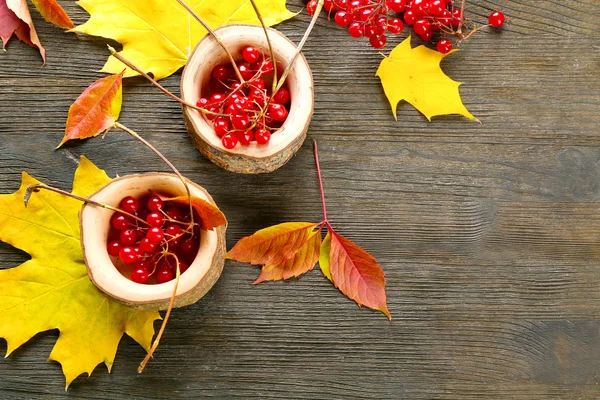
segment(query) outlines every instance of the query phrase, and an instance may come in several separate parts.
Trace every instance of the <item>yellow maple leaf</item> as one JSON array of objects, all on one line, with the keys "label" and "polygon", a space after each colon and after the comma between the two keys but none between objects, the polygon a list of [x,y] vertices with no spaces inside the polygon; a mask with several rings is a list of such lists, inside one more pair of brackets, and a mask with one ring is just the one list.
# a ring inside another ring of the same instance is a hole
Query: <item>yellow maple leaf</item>
[{"label": "yellow maple leaf", "polygon": [[430,122],[433,116],[459,114],[473,120],[477,119],[466,109],[461,100],[459,90],[460,83],[449,78],[440,68],[441,60],[448,55],[428,48],[422,45],[412,48],[410,42],[410,36],[400,44],[381,63],[376,75],[380,78],[386,95],[390,103],[395,118],[397,119],[397,106],[400,101],[405,100],[426,116]]},{"label": "yellow maple leaf", "polygon": [[[113,39],[124,45],[120,54],[142,70],[153,74],[157,80],[167,77],[174,73],[186,63],[189,56],[199,41],[208,32],[175,0],[81,0],[77,3],[90,14],[90,19],[85,23],[73,29],[73,31]],[[222,25],[240,23],[257,25],[260,23],[249,0],[204,0],[192,5],[186,2],[212,29]],[[296,15],[286,9],[285,0],[255,0],[266,24],[270,26],[290,18]],[[123,69],[123,64],[111,55],[101,72],[118,73]],[[128,69],[125,76],[132,76],[137,74]]]},{"label": "yellow maple leaf", "polygon": [[[8,355],[39,332],[58,328],[61,333],[48,359],[61,363],[67,386],[82,373],[90,374],[98,364],[104,362],[110,372],[119,343],[124,331],[148,351],[154,333],[153,322],[160,317],[157,311],[142,311],[134,310],[106,296],[95,287],[88,277],[81,250],[78,212],[82,204],[75,200],[52,192],[44,191],[33,194],[26,209],[23,201],[26,188],[39,182],[24,172],[20,190],[12,194],[0,195],[0,239],[30,254],[32,258],[20,266],[0,271],[0,337],[7,339]],[[72,193],[82,196],[88,196],[110,181],[109,177],[83,156],[80,165],[75,174]]]}]

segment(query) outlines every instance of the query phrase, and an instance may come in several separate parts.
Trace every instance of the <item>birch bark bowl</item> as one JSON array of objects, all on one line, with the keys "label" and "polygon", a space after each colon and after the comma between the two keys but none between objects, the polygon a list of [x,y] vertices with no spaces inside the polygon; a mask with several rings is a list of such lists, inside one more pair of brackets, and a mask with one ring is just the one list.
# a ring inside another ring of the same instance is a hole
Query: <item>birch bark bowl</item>
[{"label": "birch bark bowl", "polygon": [[[280,129],[273,133],[268,144],[262,146],[252,141],[247,147],[240,144],[231,150],[225,148],[215,133],[211,122],[198,111],[184,106],[183,113],[186,127],[196,148],[207,158],[220,167],[233,172],[251,174],[271,172],[285,165],[298,150],[306,138],[307,133],[314,109],[314,88],[312,73],[304,56],[299,54],[292,67],[286,83],[291,95],[289,116]],[[197,46],[191,55],[184,69],[181,81],[181,97],[188,102],[195,104],[205,93],[214,66],[229,63],[227,54],[212,36],[207,35]],[[268,52],[268,45],[263,28],[259,26],[243,25],[228,25],[214,31],[232,55],[238,54],[243,47],[250,45]],[[277,30],[268,28],[268,32],[275,57],[285,68],[292,59],[297,50],[295,44]]]},{"label": "birch bark bowl", "polygon": [[[119,270],[107,252],[107,245],[111,219],[114,211],[89,204],[85,204],[80,212],[81,243],[89,277],[96,287],[114,299],[138,309],[167,309],[174,290],[174,281],[158,284],[139,284],[132,281]],[[190,266],[180,277],[174,307],[180,307],[194,303],[204,296],[216,282],[220,276],[223,268],[226,249],[225,236],[226,226],[221,226],[211,231],[202,230],[200,236],[200,244],[198,252]],[[150,190],[176,196],[187,195],[185,187],[177,175],[165,173],[147,173],[124,176],[114,179],[91,196],[92,200],[118,208],[121,199],[127,196],[139,197]],[[191,181],[187,181],[191,194],[215,205],[214,201],[205,189]]]}]

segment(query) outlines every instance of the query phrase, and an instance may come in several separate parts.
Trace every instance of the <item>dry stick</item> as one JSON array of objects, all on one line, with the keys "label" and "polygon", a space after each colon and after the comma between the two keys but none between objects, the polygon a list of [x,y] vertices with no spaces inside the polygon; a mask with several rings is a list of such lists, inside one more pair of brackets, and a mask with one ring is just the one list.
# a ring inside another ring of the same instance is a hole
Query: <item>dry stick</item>
[{"label": "dry stick", "polygon": [[82,197],[66,191],[50,186],[43,184],[38,184],[34,185],[27,186],[24,198],[24,203],[26,208],[29,201],[32,193],[38,192],[42,189],[47,190],[63,195],[67,196],[85,203],[90,204],[116,212],[123,214],[147,225],[149,225],[146,221],[134,215],[106,204],[100,203],[90,199]]},{"label": "dry stick", "polygon": [[146,73],[140,69],[134,64],[119,54],[117,52],[114,48],[108,45],[111,55],[133,70],[138,73],[151,82],[151,83],[168,96],[178,102],[186,106],[207,114],[219,115],[219,114],[211,112],[205,109],[192,104],[178,97],[169,91],[150,76]]},{"label": "dry stick", "polygon": [[128,133],[132,136],[140,141],[149,148],[163,160],[175,173],[179,178],[183,184],[187,193],[190,209],[190,226],[193,226],[194,222],[194,218],[192,200],[192,196],[188,186],[187,182],[183,176],[173,164],[159,151],[151,144],[140,136],[134,131],[119,123],[120,122],[115,122],[114,127],[118,128]]},{"label": "dry stick", "polygon": [[[134,131],[115,121],[114,126],[128,133],[135,138],[139,140],[154,152],[174,171],[184,185],[188,196],[190,208],[190,226],[193,226],[194,222],[193,207],[191,199],[191,193],[186,180],[173,164],[159,151],[152,145],[140,136]],[[138,373],[142,373],[146,365],[152,356],[158,346],[165,329],[174,304],[178,287],[180,275],[179,262],[177,255],[173,254],[176,260],[177,265],[176,276],[173,292],[166,314],[158,334],[150,350],[138,368]]]},{"label": "dry stick", "polygon": [[[294,63],[300,53],[310,34],[323,7],[324,0],[319,0],[315,12],[307,29],[302,39],[297,48],[296,52],[287,66],[282,75],[277,85],[273,91],[270,98],[266,104],[271,103],[275,95],[281,88],[284,84],[286,79],[289,74]],[[257,118],[255,124],[249,129],[253,129],[261,118],[263,118],[265,114],[268,107],[265,107]]]},{"label": "dry stick", "polygon": [[168,308],[166,312],[165,317],[156,338],[153,343],[145,358],[140,364],[138,368],[138,373],[142,373],[146,365],[149,361],[158,346],[165,329],[173,307],[177,292],[180,275],[179,261],[177,256],[173,253],[169,253],[175,257],[176,263],[176,274],[173,291]]},{"label": "dry stick", "polygon": [[324,0],[319,0],[315,12],[307,29],[304,35],[297,48],[296,52],[287,66],[282,75],[275,90],[273,92],[271,99],[277,91],[282,87],[295,61],[299,55],[317,21],[319,15],[323,7]]},{"label": "dry stick", "polygon": [[266,25],[258,8],[254,0],[250,0],[256,14],[260,22],[264,32],[267,42],[273,65],[273,78],[272,89],[273,93],[275,93],[277,82],[277,64],[275,59],[275,55],[273,50]]},{"label": "dry stick", "polygon": [[231,63],[240,82],[240,83],[244,83],[245,81],[242,76],[232,55],[220,39],[210,27],[186,4],[181,0],[176,1],[181,5],[204,27],[215,40],[223,49],[229,58]]}]

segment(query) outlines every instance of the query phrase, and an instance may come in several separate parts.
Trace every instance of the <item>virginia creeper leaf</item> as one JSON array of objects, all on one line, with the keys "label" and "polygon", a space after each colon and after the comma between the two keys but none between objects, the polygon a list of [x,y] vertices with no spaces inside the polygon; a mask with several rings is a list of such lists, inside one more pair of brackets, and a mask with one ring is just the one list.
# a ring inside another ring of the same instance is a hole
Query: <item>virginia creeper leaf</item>
[{"label": "virginia creeper leaf", "polygon": [[[72,31],[113,39],[124,45],[120,54],[144,71],[153,74],[157,81],[169,76],[185,65],[189,56],[199,41],[207,32],[185,9],[174,0],[81,0],[77,3],[90,14],[89,20]],[[258,25],[259,21],[256,16],[249,0],[203,0],[188,5],[212,28],[227,24],[241,23]],[[284,0],[255,0],[267,25],[274,25],[296,15],[287,10]],[[102,72],[115,73],[120,72],[124,65],[118,60],[111,56],[103,67]],[[127,69],[126,77],[136,75],[134,71]]]},{"label": "virginia creeper leaf", "polygon": [[373,256],[348,239],[335,232],[331,232],[331,236],[329,265],[332,281],[346,296],[355,301],[360,305],[364,305],[370,308],[381,311],[391,320],[391,316],[387,308],[386,299],[384,273]]},{"label": "virginia creeper leaf", "polygon": [[329,230],[323,241],[321,245],[320,252],[319,262],[320,268],[325,277],[331,281],[332,281],[329,258],[330,258],[331,244],[331,234]]},{"label": "virginia creeper leaf", "polygon": [[[81,250],[78,213],[82,204],[73,199],[48,191],[41,191],[32,195],[26,209],[23,202],[23,197],[27,187],[40,182],[23,172],[22,185],[14,194],[0,195],[0,239],[30,254],[32,258],[18,267],[0,270],[0,337],[7,339],[8,355],[38,333],[56,328],[61,332],[49,358],[60,363],[68,386],[78,375],[85,373],[90,374],[98,364],[104,362],[110,372],[122,334],[127,333],[148,351],[154,333],[153,322],[160,317],[157,311],[141,311],[132,309],[106,296],[95,287],[88,277]],[[110,181],[109,177],[83,156],[75,176],[72,193],[82,196],[88,196]]]},{"label": "virginia creeper leaf", "polygon": [[34,26],[27,4],[26,0],[0,0],[0,37],[3,41],[3,49],[14,33],[22,41],[26,43],[30,46],[38,49],[45,64],[46,56],[46,51],[41,44]]},{"label": "virginia creeper leaf", "polygon": [[67,29],[72,29],[74,26],[71,20],[67,14],[61,6],[54,0],[32,0],[32,2],[38,10],[45,20],[60,27]]},{"label": "virginia creeper leaf", "polygon": [[77,99],[71,106],[69,110],[66,127],[65,134],[61,142],[56,148],[60,147],[67,141],[73,139],[83,139],[96,136],[108,130],[117,120],[120,114],[122,102],[122,82],[124,69],[121,73],[105,77],[98,80],[88,87]]},{"label": "virginia creeper leaf", "polygon": [[286,280],[292,277],[297,277],[313,269],[319,258],[321,242],[321,234],[319,230],[311,232],[312,235],[298,251],[298,252],[286,260],[276,264],[264,265],[260,274],[254,284],[257,284],[266,280],[274,281],[277,280]]},{"label": "virginia creeper leaf", "polygon": [[[199,224],[201,229],[207,230],[211,230],[227,223],[227,221],[223,213],[219,209],[219,208],[208,202],[198,197],[192,196],[191,198],[192,202],[192,206],[200,218]],[[189,200],[188,196],[181,196],[179,197],[165,199],[165,201],[185,205],[189,205]]]},{"label": "virginia creeper leaf", "polygon": [[473,120],[477,119],[464,106],[460,97],[459,88],[461,83],[453,80],[443,73],[440,67],[441,60],[448,55],[428,48],[422,45],[415,48],[411,47],[410,36],[400,44],[381,63],[376,75],[380,78],[386,95],[390,103],[395,118],[397,119],[397,107],[399,102],[404,100],[411,104],[427,117],[428,121],[435,116],[453,114],[459,114]]},{"label": "virginia creeper leaf", "polygon": [[269,227],[258,231],[253,235],[243,238],[227,253],[226,257],[236,261],[263,265],[280,264],[297,253],[314,234],[314,230],[318,224],[307,222],[289,222]]},{"label": "virginia creeper leaf", "polygon": [[6,5],[6,0],[0,0],[0,38],[2,39],[3,47],[4,49],[8,41],[17,30],[23,22],[18,18],[14,12],[9,9],[7,3]]}]

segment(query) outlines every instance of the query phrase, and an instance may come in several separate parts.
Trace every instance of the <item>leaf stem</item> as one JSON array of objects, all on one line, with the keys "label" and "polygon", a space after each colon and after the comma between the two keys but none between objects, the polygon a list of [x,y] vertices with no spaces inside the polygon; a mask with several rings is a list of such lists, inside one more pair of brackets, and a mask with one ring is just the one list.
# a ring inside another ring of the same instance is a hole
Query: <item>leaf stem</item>
[{"label": "leaf stem", "polygon": [[254,0],[250,0],[256,14],[260,22],[264,32],[269,49],[270,54],[273,65],[273,79],[272,88],[274,94],[278,83],[277,75],[277,63],[275,58],[275,54],[268,34],[268,31],[261,14]]},{"label": "leaf stem", "polygon": [[177,255],[170,253],[175,257],[176,263],[176,275],[174,285],[173,293],[171,297],[169,305],[157,336],[152,345],[146,356],[140,364],[138,368],[138,373],[142,373],[145,367],[153,355],[158,346],[164,332],[171,313],[172,311],[177,292],[180,276],[179,261]]},{"label": "leaf stem", "polygon": [[176,1],[181,5],[205,28],[214,39],[223,49],[229,58],[231,63],[240,82],[240,83],[244,83],[245,81],[242,76],[232,55],[220,39],[207,23],[203,20],[186,4],[181,0]]},{"label": "leaf stem", "polygon": [[321,172],[320,164],[319,160],[318,151],[317,141],[313,139],[313,145],[315,161],[318,177],[320,188],[321,198],[323,213],[324,221],[330,230],[331,228],[328,219],[327,215],[327,211],[325,197]]},{"label": "leaf stem", "polygon": [[90,204],[113,211],[118,212],[136,220],[146,225],[150,225],[146,221],[132,214],[126,212],[122,210],[103,203],[100,203],[91,199],[82,197],[66,191],[48,185],[42,184],[38,184],[34,185],[31,185],[26,188],[26,192],[24,198],[24,203],[26,208],[29,201],[32,193],[36,193],[43,189],[67,196],[87,204]]},{"label": "leaf stem", "polygon": [[134,131],[119,123],[120,122],[115,122],[114,127],[121,129],[140,141],[149,148],[164,161],[179,178],[183,184],[185,188],[189,200],[190,214],[190,220],[191,224],[194,224],[194,217],[192,201],[192,196],[188,185],[186,180],[183,176],[173,164],[157,149],[151,144],[139,135]]},{"label": "leaf stem", "polygon": [[188,102],[172,93],[145,72],[139,68],[134,64],[130,61],[121,55],[112,47],[108,45],[111,55],[130,68],[141,75],[149,81],[160,90],[168,96],[174,100],[186,106],[206,114],[219,115],[216,113],[214,113]]}]

